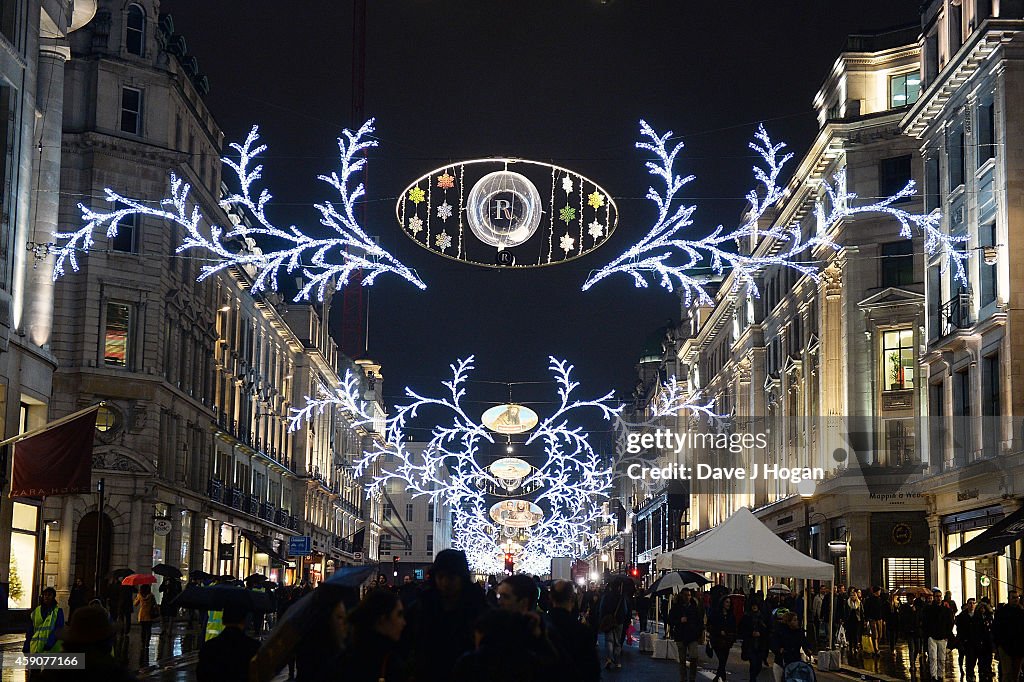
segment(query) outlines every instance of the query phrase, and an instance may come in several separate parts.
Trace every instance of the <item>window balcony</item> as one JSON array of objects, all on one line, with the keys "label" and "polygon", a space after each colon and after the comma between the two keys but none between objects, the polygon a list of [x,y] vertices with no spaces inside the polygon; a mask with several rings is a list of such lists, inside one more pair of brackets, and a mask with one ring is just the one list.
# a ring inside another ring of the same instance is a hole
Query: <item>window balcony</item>
[{"label": "window balcony", "polygon": [[941,305],[939,310],[942,336],[946,336],[959,330],[969,328],[973,322],[971,318],[971,307],[972,293],[969,289],[962,289],[951,299]]}]

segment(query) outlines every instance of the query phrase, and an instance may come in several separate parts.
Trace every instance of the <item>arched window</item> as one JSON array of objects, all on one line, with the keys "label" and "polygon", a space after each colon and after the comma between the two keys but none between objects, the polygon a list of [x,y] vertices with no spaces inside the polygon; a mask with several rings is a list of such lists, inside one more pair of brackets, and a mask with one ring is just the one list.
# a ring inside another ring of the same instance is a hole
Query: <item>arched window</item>
[{"label": "arched window", "polygon": [[126,31],[125,44],[128,53],[140,56],[144,56],[145,39],[145,26],[146,22],[144,9],[136,4],[128,5],[126,17]]}]

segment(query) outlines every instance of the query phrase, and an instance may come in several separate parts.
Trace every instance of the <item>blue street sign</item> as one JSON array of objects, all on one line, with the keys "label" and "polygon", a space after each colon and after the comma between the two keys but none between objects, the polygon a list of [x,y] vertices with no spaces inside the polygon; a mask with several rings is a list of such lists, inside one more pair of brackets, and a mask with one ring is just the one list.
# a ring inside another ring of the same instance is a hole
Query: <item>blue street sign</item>
[{"label": "blue street sign", "polygon": [[310,536],[291,536],[288,542],[288,556],[307,556],[312,554],[312,541]]}]

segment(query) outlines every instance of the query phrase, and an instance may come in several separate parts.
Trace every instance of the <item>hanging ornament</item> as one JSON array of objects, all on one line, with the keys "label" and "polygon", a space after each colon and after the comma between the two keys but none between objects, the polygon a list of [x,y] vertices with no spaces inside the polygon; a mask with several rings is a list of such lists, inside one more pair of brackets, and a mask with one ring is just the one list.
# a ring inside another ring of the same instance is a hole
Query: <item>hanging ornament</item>
[{"label": "hanging ornament", "polygon": [[567,224],[575,220],[576,216],[576,209],[567,205],[561,209],[560,208],[559,215],[560,219]]},{"label": "hanging ornament", "polygon": [[424,190],[418,186],[410,189],[408,195],[410,201],[417,205],[423,201],[424,201],[426,195]]},{"label": "hanging ornament", "polygon": [[567,175],[562,177],[562,189],[567,195],[570,194],[574,191],[574,184],[572,178]]},{"label": "hanging ornament", "polygon": [[453,207],[446,201],[437,207],[437,217],[444,221],[446,221],[453,216]]},{"label": "hanging ornament", "polygon": [[561,237],[559,243],[561,248],[566,252],[573,251],[575,239],[567,233]]},{"label": "hanging ornament", "polygon": [[454,188],[454,182],[455,178],[446,171],[443,174],[437,177],[437,187],[440,189],[450,189]]},{"label": "hanging ornament", "polygon": [[437,235],[435,241],[436,246],[442,251],[446,251],[452,244],[452,239],[450,235],[448,235],[446,231],[443,231]]},{"label": "hanging ornament", "polygon": [[596,191],[588,195],[588,205],[596,210],[604,206],[604,199],[603,195],[599,192]]},{"label": "hanging ornament", "polygon": [[589,226],[588,233],[596,240],[600,238],[604,235],[604,225],[595,219]]},{"label": "hanging ornament", "polygon": [[408,227],[411,232],[416,236],[423,228],[423,223],[422,219],[415,215],[409,219],[408,223]]}]

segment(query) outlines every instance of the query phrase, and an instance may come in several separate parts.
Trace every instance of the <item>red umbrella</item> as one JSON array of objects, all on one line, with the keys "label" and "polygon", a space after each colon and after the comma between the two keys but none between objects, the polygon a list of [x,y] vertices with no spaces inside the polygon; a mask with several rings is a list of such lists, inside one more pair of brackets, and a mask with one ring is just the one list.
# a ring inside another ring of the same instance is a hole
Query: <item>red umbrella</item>
[{"label": "red umbrella", "polygon": [[149,574],[133,574],[126,577],[122,580],[121,584],[125,586],[137,586],[147,584],[155,584],[157,580],[156,576]]}]

